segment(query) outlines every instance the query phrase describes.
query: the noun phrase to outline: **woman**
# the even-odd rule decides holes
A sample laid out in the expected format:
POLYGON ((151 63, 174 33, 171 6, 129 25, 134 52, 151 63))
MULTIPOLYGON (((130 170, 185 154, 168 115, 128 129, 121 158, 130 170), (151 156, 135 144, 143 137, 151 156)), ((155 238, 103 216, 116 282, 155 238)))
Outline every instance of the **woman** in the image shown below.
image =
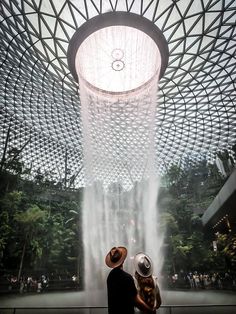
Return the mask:
POLYGON ((135 256, 134 260, 135 274, 134 279, 138 293, 144 302, 153 309, 153 312, 160 307, 161 303, 161 299, 160 292, 157 282, 157 277, 153 277, 153 266, 151 258, 147 255, 143 253, 139 253, 135 256))

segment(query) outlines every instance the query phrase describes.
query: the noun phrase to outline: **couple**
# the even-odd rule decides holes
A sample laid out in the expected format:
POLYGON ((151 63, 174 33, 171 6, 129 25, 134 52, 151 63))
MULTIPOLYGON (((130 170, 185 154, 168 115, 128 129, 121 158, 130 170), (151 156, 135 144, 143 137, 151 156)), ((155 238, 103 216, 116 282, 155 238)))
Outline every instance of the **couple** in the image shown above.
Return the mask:
POLYGON ((123 270, 123 264, 127 255, 127 249, 124 247, 113 247, 107 255, 105 259, 106 265, 112 269, 107 278, 108 308, 108 314, 134 314, 134 307, 138 307, 143 313, 155 313, 156 309, 160 307, 161 303, 160 291, 158 287, 156 278, 152 276, 153 267, 151 259, 145 253, 139 253, 134 257, 135 276, 134 278, 129 274, 123 270))

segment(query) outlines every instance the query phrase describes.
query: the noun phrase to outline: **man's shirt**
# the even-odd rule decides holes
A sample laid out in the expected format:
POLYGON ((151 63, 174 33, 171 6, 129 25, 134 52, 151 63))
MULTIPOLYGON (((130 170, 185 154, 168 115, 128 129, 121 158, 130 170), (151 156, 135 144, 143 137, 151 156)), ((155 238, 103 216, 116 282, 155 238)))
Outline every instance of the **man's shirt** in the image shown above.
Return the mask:
POLYGON ((120 268, 118 267, 113 269, 112 269, 107 278, 108 305, 108 314, 134 314, 135 296, 136 298, 137 292, 132 276, 120 268))

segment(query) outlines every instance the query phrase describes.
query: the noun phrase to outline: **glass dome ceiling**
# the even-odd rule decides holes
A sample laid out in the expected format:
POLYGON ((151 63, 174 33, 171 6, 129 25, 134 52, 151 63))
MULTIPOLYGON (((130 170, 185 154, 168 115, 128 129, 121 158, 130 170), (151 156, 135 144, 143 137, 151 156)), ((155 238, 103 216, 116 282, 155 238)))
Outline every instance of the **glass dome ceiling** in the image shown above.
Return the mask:
POLYGON ((144 16, 156 24, 163 33, 168 43, 170 53, 168 66, 159 84, 159 109, 156 116, 155 144, 157 149, 156 169, 162 173, 173 163, 182 162, 186 157, 193 162, 207 156, 209 161, 214 161, 216 152, 231 148, 236 142, 235 76, 236 72, 235 11, 235 0, 147 0, 86 0, 82 1, 66 0, 1 0, 0 5, 0 99, 0 135, 2 156, 12 148, 17 148, 26 167, 35 172, 40 168, 42 172, 47 172, 51 179, 61 180, 69 187, 84 186, 83 154, 81 140, 81 126, 79 89, 68 68, 66 56, 69 42, 76 30, 85 22, 95 16, 110 11, 128 11, 144 16))

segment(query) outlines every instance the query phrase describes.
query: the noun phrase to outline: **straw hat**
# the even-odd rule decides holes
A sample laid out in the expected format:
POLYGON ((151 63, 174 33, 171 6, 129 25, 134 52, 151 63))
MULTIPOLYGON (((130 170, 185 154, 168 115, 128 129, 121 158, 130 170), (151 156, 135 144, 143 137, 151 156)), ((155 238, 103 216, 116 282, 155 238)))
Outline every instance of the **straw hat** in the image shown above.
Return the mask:
POLYGON ((153 264, 151 258, 147 255, 141 252, 137 254, 136 255, 134 259, 134 265, 135 269, 138 273, 140 276, 145 277, 149 277, 153 272, 153 264))
POLYGON ((108 253, 106 256, 105 261, 106 265, 111 268, 114 268, 119 266, 122 265, 127 255, 127 249, 124 247, 113 247, 108 253))

